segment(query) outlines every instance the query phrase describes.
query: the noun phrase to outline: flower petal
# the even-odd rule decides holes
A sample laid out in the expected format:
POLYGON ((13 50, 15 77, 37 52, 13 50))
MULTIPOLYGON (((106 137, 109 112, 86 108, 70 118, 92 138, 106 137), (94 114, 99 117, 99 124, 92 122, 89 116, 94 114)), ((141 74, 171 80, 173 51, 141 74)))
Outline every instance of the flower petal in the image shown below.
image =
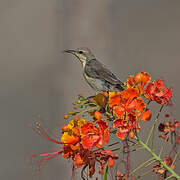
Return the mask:
POLYGON ((113 107, 113 113, 119 117, 120 117, 124 114, 125 110, 122 106, 117 106, 113 107))
POLYGON ((79 137, 71 135, 68 134, 68 132, 64 132, 61 138, 61 141, 68 144, 74 144, 78 142, 79 141, 79 137))
POLYGON ((135 77, 135 82, 138 83, 136 84, 141 83, 142 87, 143 86, 148 82, 151 80, 151 76, 146 72, 139 72, 141 73, 137 73, 135 77))
POLYGON ((149 121, 151 118, 151 112, 148 108, 143 114, 141 120, 145 121, 149 121))
POLYGON ((86 135, 82 138, 82 142, 83 148, 87 149, 91 149, 90 150, 97 144, 100 139, 100 136, 96 135, 86 135))
POLYGON ((129 130, 125 128, 120 128, 118 129, 116 134, 118 138, 123 139, 124 139, 126 134, 129 130))
POLYGON ((83 159, 81 158, 80 154, 76 154, 73 162, 75 167, 77 168, 81 168, 84 163, 83 159))
POLYGON ((108 167, 113 167, 114 165, 114 161, 112 157, 109 157, 108 162, 108 167))
POLYGON ((120 105, 121 99, 121 95, 120 97, 121 93, 119 92, 115 93, 117 92, 109 92, 109 103, 110 107, 112 107, 116 105, 120 105))

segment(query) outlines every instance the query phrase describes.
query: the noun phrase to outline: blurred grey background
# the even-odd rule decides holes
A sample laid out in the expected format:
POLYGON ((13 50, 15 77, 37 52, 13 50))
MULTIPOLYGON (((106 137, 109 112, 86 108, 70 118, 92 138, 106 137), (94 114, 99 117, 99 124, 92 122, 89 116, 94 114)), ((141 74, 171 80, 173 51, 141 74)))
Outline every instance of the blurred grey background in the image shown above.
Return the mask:
POLYGON ((0 0, 0 113, 0 136, 1 140, 0 151, 0 180, 30 180, 34 179, 45 180, 70 179, 71 175, 71 167, 70 162, 61 158, 49 161, 42 169, 39 176, 35 175, 34 170, 28 168, 28 158, 31 154, 53 149, 54 145, 35 134, 28 126, 37 115, 41 115, 48 125, 50 129, 55 129, 65 123, 62 116, 72 108, 71 104, 77 94, 86 92, 90 89, 82 77, 80 63, 72 56, 63 54, 62 50, 67 48, 88 47, 93 51, 97 58, 105 64, 119 76, 121 80, 125 80, 129 74, 134 74, 140 71, 146 71, 150 73, 153 78, 163 78, 173 90, 175 95, 173 99, 174 105, 174 114, 179 121, 180 113, 178 109, 180 105, 180 87, 179 83, 180 67, 180 0, 171 1, 167 0, 135 0, 65 0, 0 0))

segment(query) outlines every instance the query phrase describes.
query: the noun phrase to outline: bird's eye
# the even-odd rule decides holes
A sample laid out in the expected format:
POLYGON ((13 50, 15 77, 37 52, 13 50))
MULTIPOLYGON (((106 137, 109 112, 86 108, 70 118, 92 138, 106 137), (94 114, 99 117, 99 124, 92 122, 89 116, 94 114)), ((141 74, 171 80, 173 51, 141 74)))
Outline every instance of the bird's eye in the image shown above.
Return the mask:
POLYGON ((83 54, 83 50, 82 52, 80 49, 79 54, 83 54))

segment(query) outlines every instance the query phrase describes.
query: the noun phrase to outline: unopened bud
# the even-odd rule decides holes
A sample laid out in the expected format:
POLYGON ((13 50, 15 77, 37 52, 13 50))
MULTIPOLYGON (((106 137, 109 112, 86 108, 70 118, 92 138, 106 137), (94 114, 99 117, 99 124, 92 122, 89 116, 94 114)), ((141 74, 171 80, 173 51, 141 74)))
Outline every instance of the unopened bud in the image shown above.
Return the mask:
POLYGON ((70 115, 72 115, 74 113, 71 111, 67 113, 70 115))
POLYGON ((102 118, 102 114, 98 111, 95 111, 94 113, 94 117, 96 120, 100 120, 102 118))
POLYGON ((132 140, 133 139, 135 135, 136 134, 132 131, 129 132, 129 136, 132 140))
POLYGON ((73 105, 73 108, 76 109, 79 107, 77 105, 73 105))
POLYGON ((79 119, 79 117, 78 116, 74 116, 74 121, 78 121, 79 119))

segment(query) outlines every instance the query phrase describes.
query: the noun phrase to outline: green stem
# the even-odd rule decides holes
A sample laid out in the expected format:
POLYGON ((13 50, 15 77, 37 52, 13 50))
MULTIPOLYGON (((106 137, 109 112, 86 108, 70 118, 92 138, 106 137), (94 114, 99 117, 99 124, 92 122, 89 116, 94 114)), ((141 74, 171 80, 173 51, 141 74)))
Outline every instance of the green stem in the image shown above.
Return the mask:
POLYGON ((154 158, 150 158, 150 159, 139 165, 138 167, 131 171, 129 175, 131 175, 141 168, 150 161, 154 160, 154 158))
POLYGON ((153 125, 149 133, 148 137, 146 141, 146 145, 147 145, 149 141, 151 136, 153 135, 152 144, 153 147, 154 133, 154 131, 157 121, 164 106, 165 105, 162 105, 157 115, 155 120, 154 121, 153 125))
POLYGON ((167 180, 173 177, 173 175, 170 176, 165 179, 166 180, 167 180))
POLYGON ((154 160, 152 161, 146 165, 144 166, 147 167, 153 163, 157 161, 158 160, 154 160))
POLYGON ((152 170, 152 169, 149 170, 140 175, 135 178, 135 179, 139 179, 144 176, 145 176, 153 171, 152 170))
POLYGON ((173 171, 173 169, 166 164, 158 155, 154 153, 154 151, 147 146, 148 145, 144 143, 135 136, 135 138, 139 143, 143 148, 144 146, 144 150, 145 148, 147 152, 148 151, 154 158, 155 159, 161 163, 164 167, 165 169, 169 171, 172 175, 174 177, 178 179, 180 179, 180 176, 178 174, 177 175, 175 171, 173 171))
POLYGON ((83 114, 90 111, 97 109, 99 107, 92 107, 94 108, 87 109, 83 111, 77 112, 73 112, 77 114, 75 115, 79 114, 77 115, 82 114, 83 114))
POLYGON ((104 176, 103 179, 106 180, 107 180, 108 167, 108 160, 105 166, 104 172, 104 176))
POLYGON ((175 162, 180 153, 180 151, 178 152, 177 152, 175 156, 171 165, 172 166, 175 162))
POLYGON ((167 141, 170 135, 170 133, 169 133, 165 136, 167 136, 166 139, 162 139, 164 140, 162 145, 161 146, 160 152, 159 153, 159 157, 160 157, 163 151, 165 144, 167 141))

